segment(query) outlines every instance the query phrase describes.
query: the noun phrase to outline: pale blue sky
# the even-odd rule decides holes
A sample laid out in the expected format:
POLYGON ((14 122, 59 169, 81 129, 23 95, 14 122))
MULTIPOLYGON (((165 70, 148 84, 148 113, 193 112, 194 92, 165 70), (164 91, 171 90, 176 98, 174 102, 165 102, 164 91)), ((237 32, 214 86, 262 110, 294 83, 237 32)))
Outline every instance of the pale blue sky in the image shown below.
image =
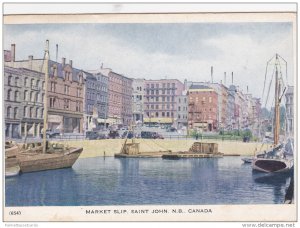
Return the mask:
POLYGON ((73 60, 74 66, 80 69, 91 70, 99 68, 101 63, 119 73, 135 78, 157 79, 162 78, 176 78, 182 81, 186 78, 195 81, 210 81, 210 67, 214 65, 214 81, 219 82, 224 79, 224 72, 228 73, 226 85, 230 84, 232 70, 234 74, 234 82, 239 85, 245 92, 248 84, 249 91, 257 97, 261 96, 263 80, 265 72, 266 63, 276 52, 288 61, 288 69, 289 83, 292 83, 293 38, 292 23, 197 23, 149 24, 133 23, 131 24, 45 24, 23 25, 4 25, 4 49, 9 49, 11 43, 16 43, 16 56, 19 61, 33 54, 35 58, 42 58, 46 38, 50 40, 50 50, 51 58, 55 61, 55 45, 59 44, 58 61, 63 57, 73 60))

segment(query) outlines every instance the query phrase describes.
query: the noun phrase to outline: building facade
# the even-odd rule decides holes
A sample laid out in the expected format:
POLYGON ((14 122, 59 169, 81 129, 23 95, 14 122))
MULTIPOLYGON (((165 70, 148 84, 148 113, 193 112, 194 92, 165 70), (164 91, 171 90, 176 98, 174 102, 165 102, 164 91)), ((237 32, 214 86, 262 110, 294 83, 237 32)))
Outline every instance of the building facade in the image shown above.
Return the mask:
POLYGON ((172 125, 176 123, 175 115, 177 111, 176 97, 181 95, 184 88, 183 84, 179 80, 175 79, 164 79, 160 80, 145 80, 145 84, 144 107, 144 123, 154 123, 172 125))
POLYGON ((84 94, 85 92, 84 107, 84 132, 88 131, 97 130, 101 129, 106 128, 106 123, 108 108, 108 78, 100 73, 93 75, 92 73, 84 72, 83 71, 83 75, 85 80, 84 94))
POLYGON ((100 73, 108 78, 108 113, 106 122, 109 126, 113 126, 122 125, 129 126, 132 122, 133 115, 132 112, 132 95, 133 91, 132 87, 133 79, 126 77, 125 76, 112 71, 112 69, 108 68, 104 68, 102 67, 98 70, 94 71, 93 70, 94 74, 100 73))
POLYGON ((133 121, 135 124, 139 123, 143 123, 144 109, 144 83, 145 79, 133 79, 132 87, 133 89, 132 99, 132 103, 133 107, 132 106, 133 117, 133 121))
POLYGON ((287 118, 286 125, 286 132, 290 135, 292 136, 294 133, 294 86, 288 86, 288 87, 287 91, 285 95, 285 99, 286 117, 287 118))
POLYGON ((5 125, 5 137, 8 138, 15 139, 35 137, 39 138, 43 127, 44 107, 43 108, 44 100, 44 74, 34 71, 22 68, 18 68, 4 67, 4 93, 5 125))
POLYGON ((188 101, 187 92, 188 91, 184 90, 181 95, 176 96, 177 111, 176 114, 176 128, 179 129, 186 128, 188 123, 188 101))
MULTIPOLYGON (((84 87, 83 72, 73 67, 73 63, 71 59, 67 65, 65 57, 60 63, 50 60, 48 62, 48 71, 49 75, 48 84, 48 129, 53 130, 58 130, 62 133, 83 133, 83 117, 84 87)), ((16 47, 13 43, 11 46, 10 55, 7 51, 6 57, 5 66, 16 68, 23 68, 39 72, 46 73, 46 65, 44 59, 34 59, 32 55, 26 60, 16 61, 15 58, 16 54, 15 53, 16 47)))
POLYGON ((207 86, 201 85, 191 85, 188 91, 188 130, 207 131, 217 131, 218 113, 218 95, 216 91, 212 88, 207 86))

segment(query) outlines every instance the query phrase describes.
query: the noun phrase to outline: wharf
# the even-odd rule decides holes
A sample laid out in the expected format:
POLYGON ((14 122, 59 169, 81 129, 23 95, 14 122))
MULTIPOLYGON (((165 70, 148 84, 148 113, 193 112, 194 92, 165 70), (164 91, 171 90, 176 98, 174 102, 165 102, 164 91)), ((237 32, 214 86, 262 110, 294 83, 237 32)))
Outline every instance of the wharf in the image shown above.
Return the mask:
POLYGON ((223 157, 223 153, 197 153, 181 152, 177 152, 179 153, 174 153, 166 154, 162 155, 162 158, 165 159, 173 159, 175 160, 183 158, 218 158, 223 157))

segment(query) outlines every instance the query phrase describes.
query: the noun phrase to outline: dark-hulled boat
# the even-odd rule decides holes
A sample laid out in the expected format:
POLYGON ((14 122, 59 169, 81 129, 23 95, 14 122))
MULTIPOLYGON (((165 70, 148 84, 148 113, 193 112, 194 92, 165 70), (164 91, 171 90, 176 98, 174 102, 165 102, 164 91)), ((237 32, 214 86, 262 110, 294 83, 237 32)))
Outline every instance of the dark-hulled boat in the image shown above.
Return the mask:
POLYGON ((252 164, 252 168, 257 171, 269 173, 276 172, 285 172, 290 171, 293 167, 294 163, 293 154, 293 140, 289 139, 284 143, 279 143, 280 121, 280 103, 285 90, 285 88, 281 94, 282 79, 279 76, 278 68, 281 69, 279 58, 283 59, 277 53, 270 61, 275 58, 275 112, 274 135, 274 148, 262 154, 258 155, 253 159, 252 164))

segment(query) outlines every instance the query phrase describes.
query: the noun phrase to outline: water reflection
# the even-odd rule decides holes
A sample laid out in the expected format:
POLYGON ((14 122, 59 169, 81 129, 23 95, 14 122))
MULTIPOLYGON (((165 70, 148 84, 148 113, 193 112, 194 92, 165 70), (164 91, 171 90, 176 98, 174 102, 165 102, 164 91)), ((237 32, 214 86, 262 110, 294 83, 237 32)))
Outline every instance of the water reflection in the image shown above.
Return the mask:
POLYGON ((167 160, 159 158, 148 159, 144 158, 120 159, 110 157, 104 158, 93 158, 79 159, 71 169, 65 169, 31 173, 23 174, 17 177, 5 179, 6 206, 32 206, 45 205, 49 206, 106 205, 138 205, 153 204, 157 205, 188 204, 198 205, 211 204, 264 204, 283 203, 286 189, 291 177, 264 175, 252 172, 251 166, 243 165, 239 157, 181 159, 177 160, 167 160))
POLYGON ((254 182, 260 185, 260 186, 272 188, 273 190, 274 202, 277 203, 284 203, 284 200, 286 192, 287 187, 290 182, 291 177, 289 173, 262 173, 253 171, 253 176, 254 182))

